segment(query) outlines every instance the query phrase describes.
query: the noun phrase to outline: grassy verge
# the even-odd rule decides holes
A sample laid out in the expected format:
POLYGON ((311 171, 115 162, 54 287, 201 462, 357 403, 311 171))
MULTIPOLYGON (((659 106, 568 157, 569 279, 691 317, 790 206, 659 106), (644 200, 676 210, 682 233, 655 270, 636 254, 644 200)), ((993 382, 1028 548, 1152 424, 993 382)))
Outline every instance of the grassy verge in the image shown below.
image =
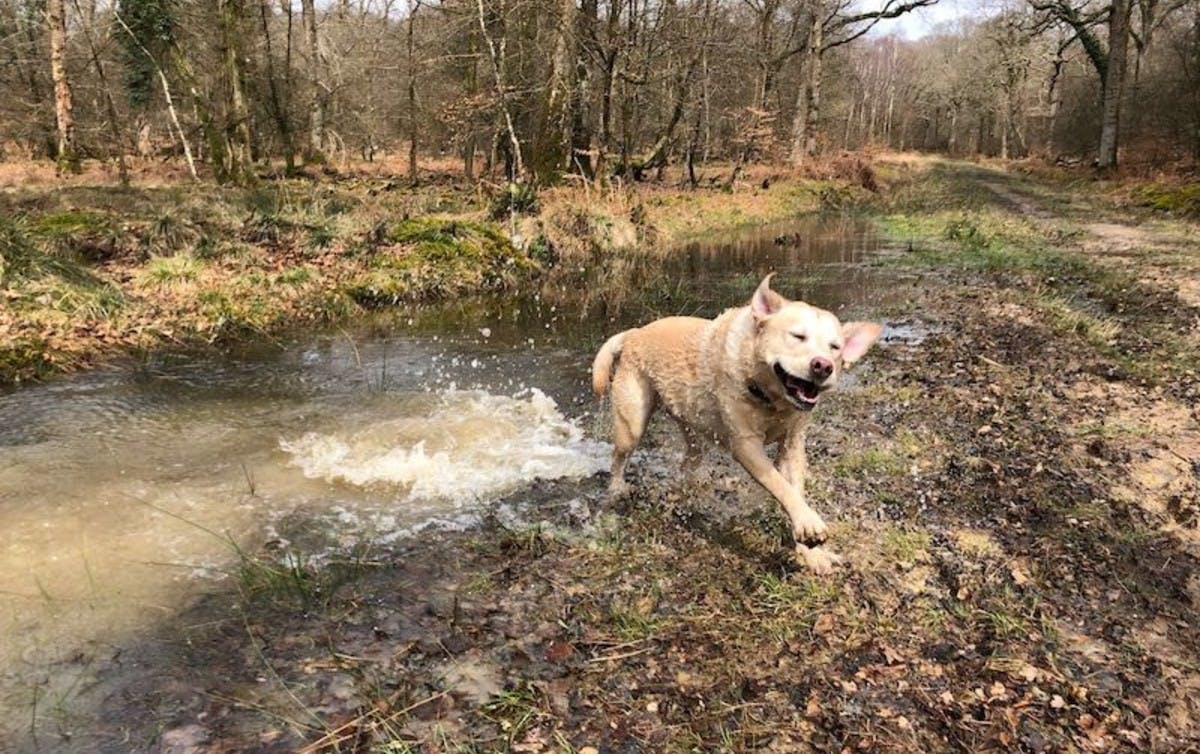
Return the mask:
MULTIPOLYGON (((1121 214, 1121 208, 1104 197, 1050 189, 1008 173, 967 165, 933 161, 914 166, 890 168, 893 188, 882 205, 879 221, 885 233, 905 245, 907 251, 888 260, 890 265, 957 275, 962 279, 980 277, 1001 286, 1010 317, 1031 317, 1047 324, 1057 337, 1080 336, 1124 373, 1160 384, 1196 370, 1200 348, 1189 332, 1195 305, 1178 298, 1174 280, 1166 284, 1146 277, 1147 268, 1172 255, 1154 247, 1151 237, 1134 236, 1141 243, 1133 250, 1125 238, 1112 239, 1093 235, 1093 218, 1121 214), (1130 259, 1132 251, 1143 252, 1144 258, 1130 259)), ((1157 224, 1161 232, 1185 239, 1196 232, 1185 220, 1157 224)))
POLYGON ((781 219, 863 197, 843 182, 764 174, 730 192, 713 184, 690 190, 661 187, 560 188, 547 191, 517 220, 497 219, 495 201, 469 185, 438 179, 417 188, 404 187, 384 176, 363 174, 305 180, 275 180, 248 191, 182 184, 125 189, 76 184, 53 189, 33 186, 9 192, 0 205, 0 384, 38 378, 57 371, 79 368, 115 353, 216 342, 346 317, 370 308, 530 285, 559 269, 603 268, 615 253, 634 254, 667 248, 685 237, 781 219))

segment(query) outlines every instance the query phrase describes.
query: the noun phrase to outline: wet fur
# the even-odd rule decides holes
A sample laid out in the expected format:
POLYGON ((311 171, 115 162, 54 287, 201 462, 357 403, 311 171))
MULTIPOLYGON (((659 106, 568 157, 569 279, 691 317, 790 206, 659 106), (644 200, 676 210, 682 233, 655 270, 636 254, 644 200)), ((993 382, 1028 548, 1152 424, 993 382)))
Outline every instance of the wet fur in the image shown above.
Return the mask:
POLYGON ((593 365, 593 387, 598 396, 611 389, 614 451, 609 491, 617 495, 625 491, 624 469, 652 413, 661 406, 680 422, 693 455, 700 437, 706 436, 728 448, 746 471, 778 500, 790 519, 798 556, 816 573, 828 573, 841 558, 818 543, 824 541, 827 525, 807 503, 804 486, 807 469, 805 439, 812 402, 787 390, 780 370, 801 383, 818 383, 822 392, 835 386, 842 371, 865 353, 882 332, 878 324, 867 322, 840 323, 834 314, 802 302, 789 301, 770 289, 770 275, 760 285, 747 306, 728 310, 713 320, 674 316, 614 335, 600 348, 593 365), (766 446, 782 442, 774 464, 767 456, 766 446), (832 370, 826 379, 819 378, 825 368, 832 370))

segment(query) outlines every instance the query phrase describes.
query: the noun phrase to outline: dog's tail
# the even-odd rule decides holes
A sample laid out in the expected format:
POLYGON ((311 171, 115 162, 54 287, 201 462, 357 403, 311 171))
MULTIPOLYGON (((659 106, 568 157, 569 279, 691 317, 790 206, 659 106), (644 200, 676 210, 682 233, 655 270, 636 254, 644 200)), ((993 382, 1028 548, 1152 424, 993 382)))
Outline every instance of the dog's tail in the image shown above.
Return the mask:
POLYGON ((625 331, 610 337, 600 349, 594 360, 592 368, 592 381, 593 389, 597 397, 601 397, 605 394, 612 375, 613 365, 621 352, 625 338, 629 331, 625 331))

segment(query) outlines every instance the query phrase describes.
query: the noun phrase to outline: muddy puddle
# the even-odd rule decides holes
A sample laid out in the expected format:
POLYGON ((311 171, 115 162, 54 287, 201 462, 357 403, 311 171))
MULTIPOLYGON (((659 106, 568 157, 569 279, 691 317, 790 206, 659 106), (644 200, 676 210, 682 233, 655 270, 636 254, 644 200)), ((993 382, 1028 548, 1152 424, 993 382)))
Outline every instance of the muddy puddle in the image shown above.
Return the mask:
MULTIPOLYGON (((86 749, 89 707, 118 672, 123 651, 206 592, 233 588, 240 551, 280 545, 282 521, 315 520, 326 533, 330 549, 306 555, 318 559, 364 542, 385 545, 431 527, 470 527, 501 497, 518 497, 537 480, 558 480, 555 495, 599 495, 608 458, 607 436, 590 397, 587 375, 594 349, 611 332, 669 313, 709 316, 745 298, 765 271, 778 270, 777 289, 835 310, 844 318, 870 312, 890 291, 862 265, 882 244, 866 220, 832 217, 783 224, 689 244, 667 259, 631 262, 621 277, 585 278, 523 297, 483 298, 395 310, 351 326, 238 349, 235 353, 163 357, 0 394, 0 710, 0 736, 14 748, 86 749)), ((920 336, 911 328, 894 331, 900 340, 920 336)))

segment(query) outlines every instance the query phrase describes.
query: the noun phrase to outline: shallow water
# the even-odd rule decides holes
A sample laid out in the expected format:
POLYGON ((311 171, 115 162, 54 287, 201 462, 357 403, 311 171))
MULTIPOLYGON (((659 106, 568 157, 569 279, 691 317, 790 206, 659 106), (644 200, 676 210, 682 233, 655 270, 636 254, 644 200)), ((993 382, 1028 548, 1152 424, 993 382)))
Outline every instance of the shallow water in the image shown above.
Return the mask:
POLYGON ((690 244, 666 260, 618 263, 600 275, 524 297, 489 297, 390 311, 348 329, 295 336, 282 345, 257 344, 230 354, 177 355, 134 366, 113 368, 0 394, 0 711, 0 734, 23 740, 35 728, 51 738, 66 726, 87 725, 82 703, 124 646, 206 590, 226 588, 240 548, 252 550, 280 537, 280 522, 298 517, 321 520, 331 543, 390 542, 424 527, 471 525, 497 498, 519 492, 536 479, 588 480, 607 467, 606 434, 592 415, 588 371, 594 350, 607 334, 668 313, 710 316, 745 299, 765 271, 778 270, 776 289, 851 317, 879 302, 889 289, 859 264, 880 249, 880 241, 864 221, 841 216, 768 227, 690 244))

